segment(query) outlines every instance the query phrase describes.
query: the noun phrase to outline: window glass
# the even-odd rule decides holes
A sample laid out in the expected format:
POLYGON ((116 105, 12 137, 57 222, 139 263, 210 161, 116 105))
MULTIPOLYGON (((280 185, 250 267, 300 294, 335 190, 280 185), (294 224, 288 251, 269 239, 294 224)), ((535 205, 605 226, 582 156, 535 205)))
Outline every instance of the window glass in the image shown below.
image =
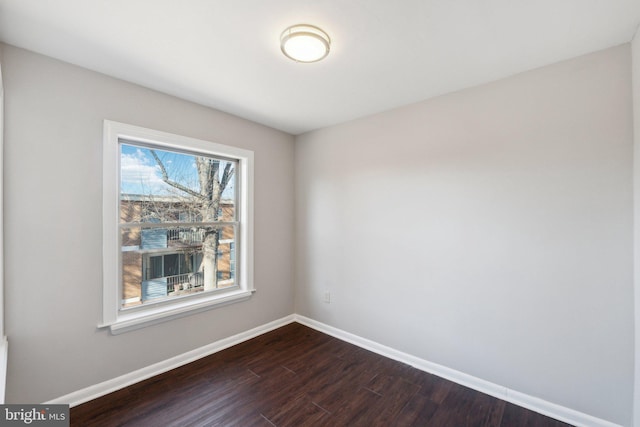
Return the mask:
POLYGON ((164 299, 235 286, 235 231, 238 225, 236 221, 236 193, 235 189, 237 161, 202 154, 167 150, 120 140, 120 198, 119 211, 121 238, 122 288, 122 308, 133 307, 164 299))

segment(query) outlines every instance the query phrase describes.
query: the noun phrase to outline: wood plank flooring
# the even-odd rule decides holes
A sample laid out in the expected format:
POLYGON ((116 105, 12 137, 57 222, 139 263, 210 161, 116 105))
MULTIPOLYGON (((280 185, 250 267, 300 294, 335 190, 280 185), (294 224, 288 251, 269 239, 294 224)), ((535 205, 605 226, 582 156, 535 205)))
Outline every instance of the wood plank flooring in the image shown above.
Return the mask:
POLYGON ((71 426, 151 426, 155 427, 214 426, 263 426, 267 427, 306 426, 426 426, 443 427, 484 426, 507 427, 513 426, 556 427, 568 425, 378 355, 301 325, 293 323, 200 360, 71 409, 71 426))

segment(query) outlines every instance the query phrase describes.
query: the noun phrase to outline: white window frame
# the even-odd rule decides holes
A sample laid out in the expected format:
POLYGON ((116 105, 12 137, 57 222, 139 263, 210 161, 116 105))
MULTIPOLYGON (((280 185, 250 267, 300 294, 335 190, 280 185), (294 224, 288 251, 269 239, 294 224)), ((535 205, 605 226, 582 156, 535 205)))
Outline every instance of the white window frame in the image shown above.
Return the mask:
POLYGON ((249 299, 255 290, 253 282, 253 210, 254 156, 253 151, 108 120, 104 120, 103 144, 103 318, 99 328, 109 328, 113 335, 137 329, 209 309, 249 299), (160 148, 195 152, 213 156, 230 158, 238 160, 237 173, 237 183, 238 195, 237 204, 239 231, 236 237, 238 243, 237 286, 233 290, 200 293, 131 310, 124 310, 121 306, 122 273, 119 223, 120 173, 120 156, 119 143, 121 139, 156 146, 160 148))

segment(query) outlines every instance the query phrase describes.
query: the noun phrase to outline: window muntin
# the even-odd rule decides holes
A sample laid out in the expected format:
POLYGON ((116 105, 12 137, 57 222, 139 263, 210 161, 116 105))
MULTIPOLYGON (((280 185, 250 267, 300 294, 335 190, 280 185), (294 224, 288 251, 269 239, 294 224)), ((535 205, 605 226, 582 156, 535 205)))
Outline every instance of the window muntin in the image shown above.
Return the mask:
POLYGON ((103 238, 104 242, 103 321, 100 327, 109 327, 112 333, 119 333, 200 311, 248 299, 253 292, 253 152, 239 148, 105 120, 104 136, 103 195, 103 238), (202 198, 201 178, 193 175, 193 170, 207 172, 207 185, 208 204, 204 207, 194 201, 202 198), (217 245, 205 244, 214 236, 217 245), (202 169, 197 162, 212 163, 202 169), (217 208, 213 195, 219 195, 217 208), (146 190, 140 192, 141 184, 146 190))

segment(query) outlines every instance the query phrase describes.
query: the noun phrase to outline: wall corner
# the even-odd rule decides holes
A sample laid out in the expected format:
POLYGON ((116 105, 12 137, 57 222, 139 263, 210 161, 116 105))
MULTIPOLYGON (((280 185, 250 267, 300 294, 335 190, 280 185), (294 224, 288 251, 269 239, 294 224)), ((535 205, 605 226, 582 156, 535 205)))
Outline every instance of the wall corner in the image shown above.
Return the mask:
POLYGON ((634 335, 635 343, 634 390, 633 395, 632 422, 634 427, 640 427, 640 304, 640 190, 640 26, 631 41, 632 85, 633 137, 633 187, 634 211, 633 215, 634 229, 633 239, 634 243, 634 263, 633 267, 634 275, 634 293, 635 331, 634 335))

